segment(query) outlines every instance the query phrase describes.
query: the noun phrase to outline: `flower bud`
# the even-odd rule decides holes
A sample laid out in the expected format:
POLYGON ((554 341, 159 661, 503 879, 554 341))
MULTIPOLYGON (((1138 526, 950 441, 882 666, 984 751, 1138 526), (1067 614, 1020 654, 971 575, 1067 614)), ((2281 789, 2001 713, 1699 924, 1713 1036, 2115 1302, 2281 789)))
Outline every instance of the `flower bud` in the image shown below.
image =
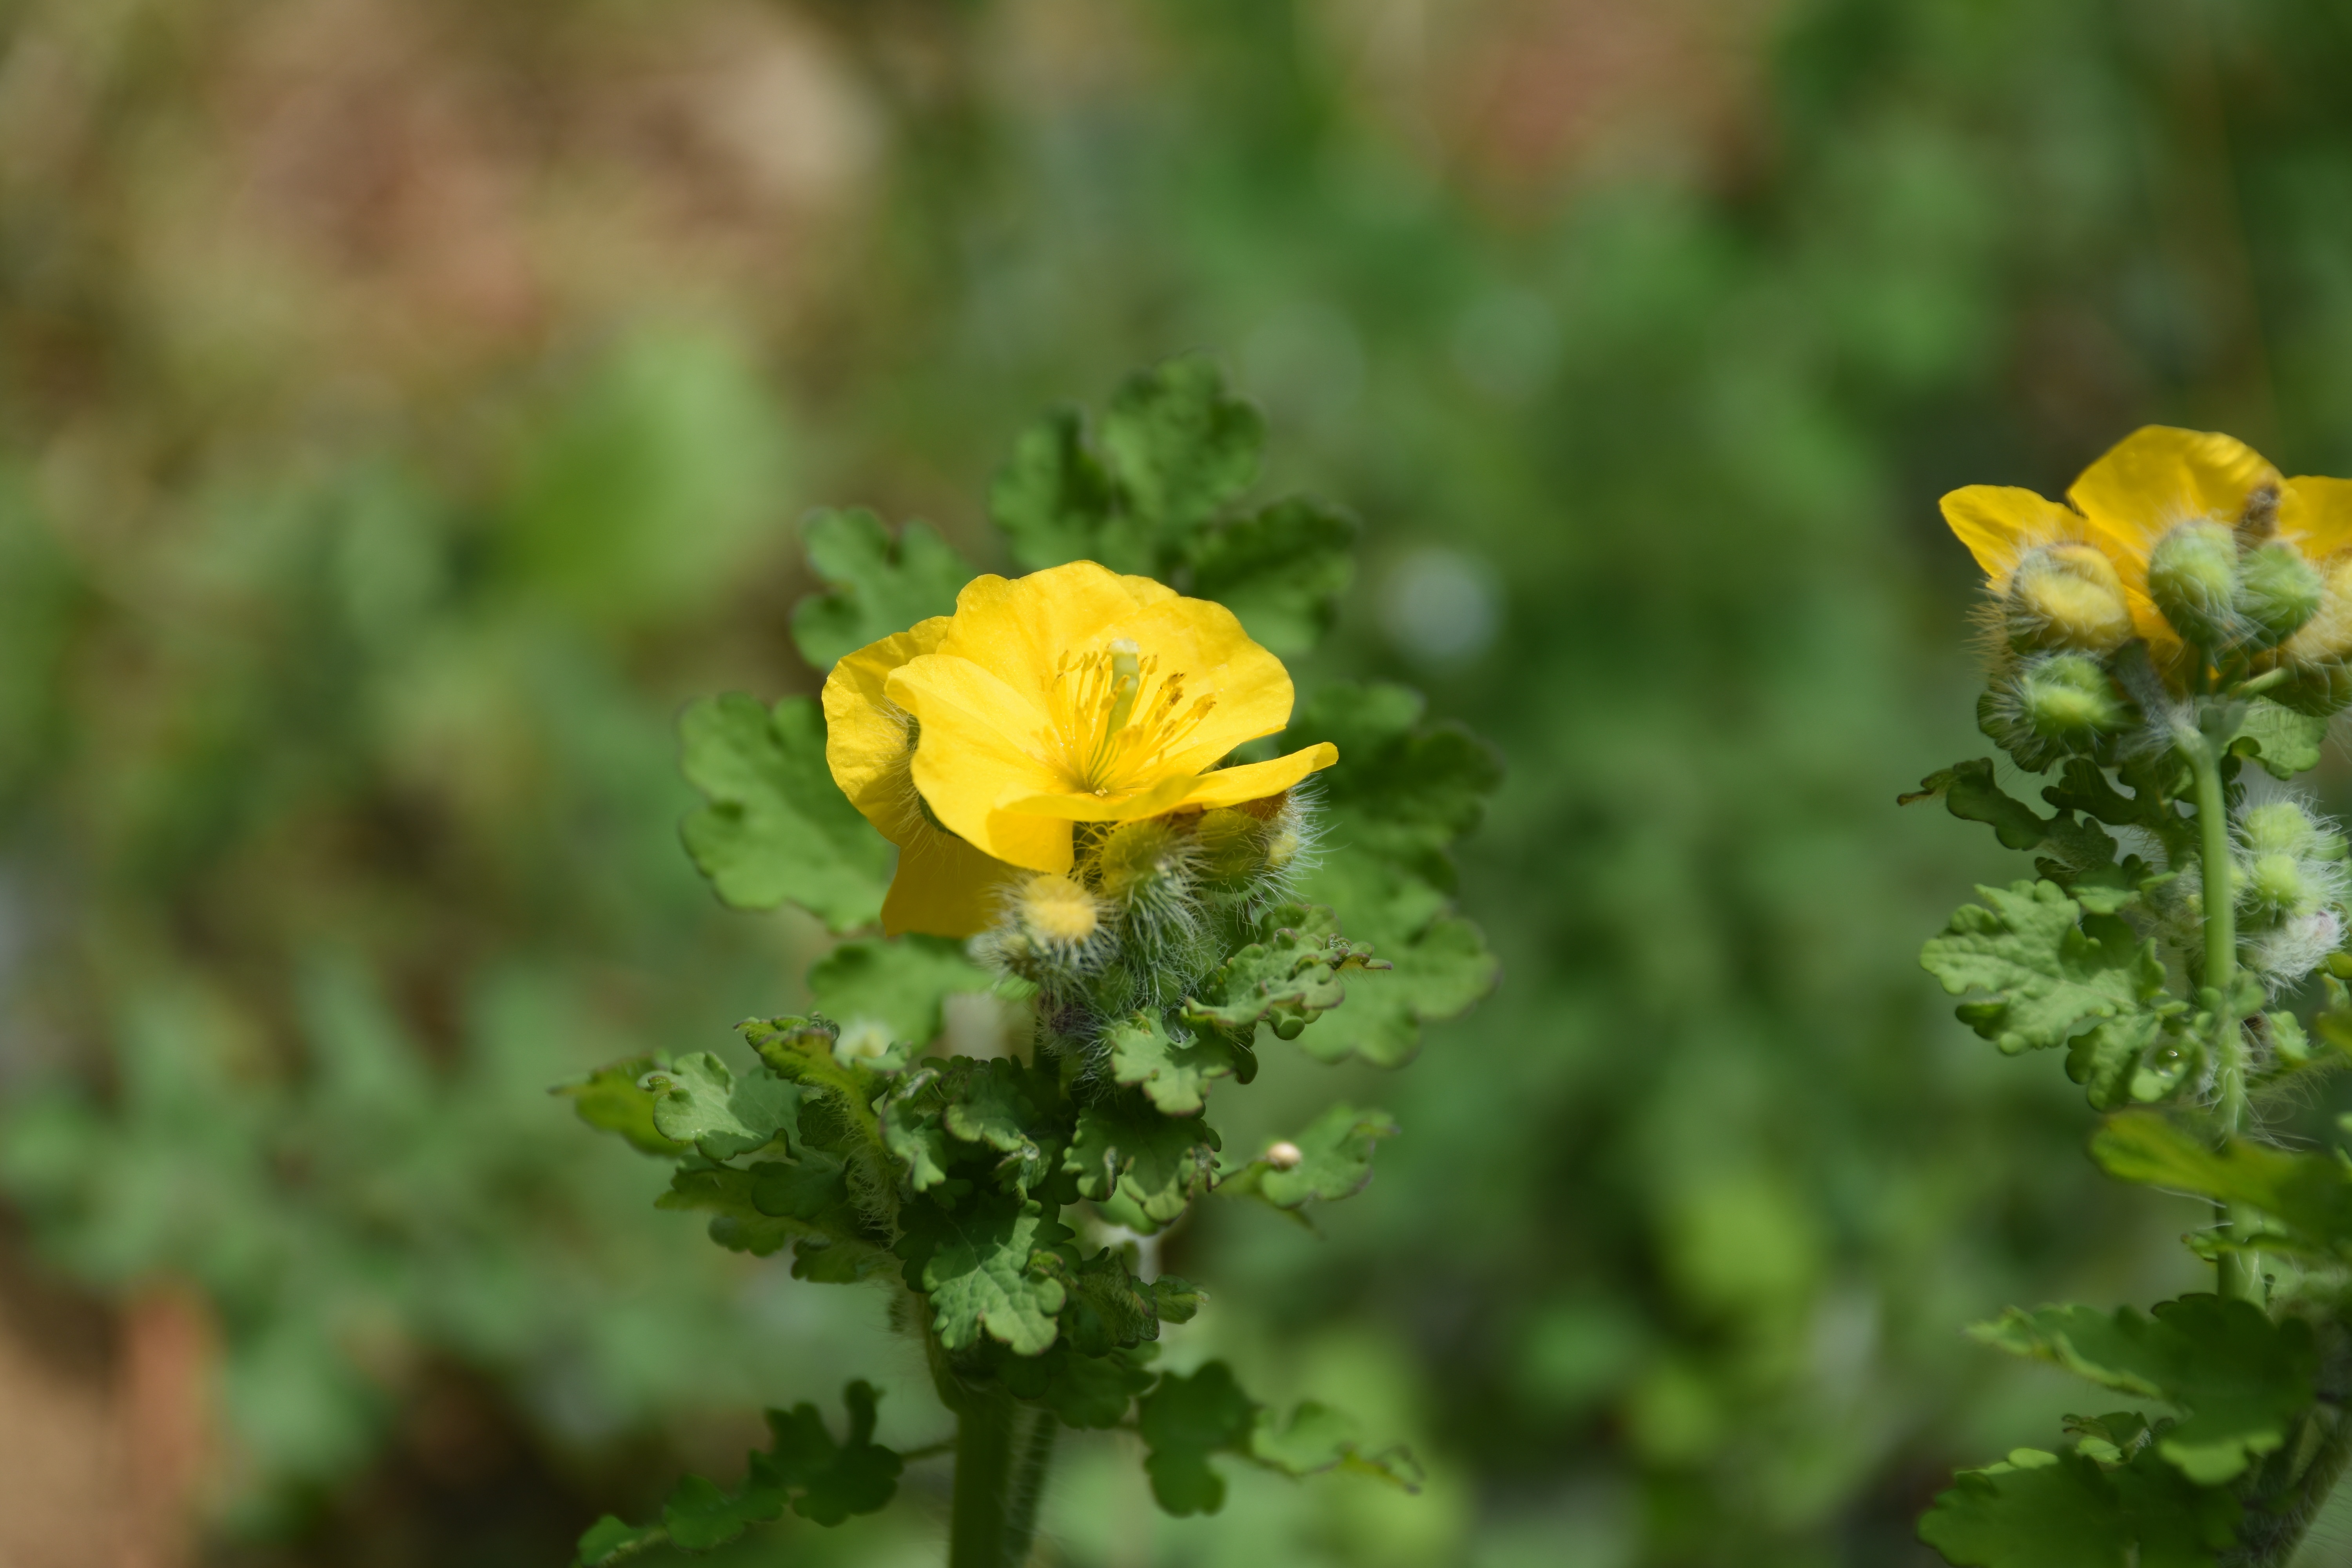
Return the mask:
POLYGON ((2235 603, 2250 641, 2260 647, 2272 647, 2287 640, 2314 617, 2322 605, 2326 584, 2319 573, 2291 543, 2275 539, 2249 552, 2243 563, 2235 603))
POLYGON ((2276 855, 2301 857, 2310 852, 2319 833, 2305 808, 2294 801, 2279 801, 2249 807, 2240 816, 2239 829, 2248 851, 2257 858, 2276 855))
POLYGON ((2122 728, 2126 714, 2106 675, 2095 661, 2078 653, 2050 656, 2029 666, 2017 679, 2016 693, 2019 713, 2037 736, 2055 742, 2084 740, 2122 728))
POLYGON ((1192 873, 1195 850, 1178 829, 1166 820, 1152 818, 1121 824, 1106 837, 1097 854, 1096 863, 1101 888, 1107 896, 1126 903, 1179 891, 1192 873))
POLYGON ((1296 1143, 1286 1141, 1279 1141, 1268 1146, 1264 1157, 1266 1163, 1278 1171, 1290 1171, 1304 1163, 1305 1153, 1296 1143))
POLYGON ((1092 942, 1102 927, 1101 910, 1095 895, 1068 877, 1049 873, 1031 877, 1014 893, 1013 916, 1022 935, 1045 946, 1076 949, 1092 942))
POLYGON ((2210 522, 2189 522, 2172 529, 2152 549, 2147 571, 2148 593, 2166 619, 2188 642, 2210 648, 2231 642, 2238 630, 2236 618, 2240 594, 2238 546, 2231 528, 2210 522))
POLYGON ((2336 560, 2322 572, 2324 585, 2318 610, 2282 646, 2281 652, 2290 661, 2300 664, 2343 660, 2352 656, 2352 554, 2336 560))
POLYGON ((1218 807, 1201 814, 1194 826, 1193 834, 1200 876, 1207 885, 1230 891, 1244 887, 1265 868, 1267 830, 1265 824, 1246 811, 1218 807))
POLYGON ((2255 912, 2289 919, 2316 912, 2322 900, 2322 890, 2307 874, 2302 862, 2293 854, 2274 853, 2255 856, 2247 868, 2241 896, 2255 912))
POLYGON ((2096 653, 2108 652, 2129 638, 2134 631, 2122 586, 2112 562, 2095 547, 2080 542, 2042 546, 2027 554, 2013 574, 2006 599, 2006 622, 2011 645, 2020 648, 2067 648, 2096 653))

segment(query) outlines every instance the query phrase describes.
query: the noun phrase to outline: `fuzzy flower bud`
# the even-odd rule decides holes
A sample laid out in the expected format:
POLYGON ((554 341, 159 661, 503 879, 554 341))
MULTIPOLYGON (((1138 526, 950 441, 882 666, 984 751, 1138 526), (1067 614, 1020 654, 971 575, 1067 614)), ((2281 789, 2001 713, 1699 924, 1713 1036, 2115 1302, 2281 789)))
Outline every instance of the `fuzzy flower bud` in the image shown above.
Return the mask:
POLYGON ((2264 647, 2287 640, 2314 618, 2324 602, 2326 584, 2318 571, 2291 543, 2275 539, 2249 552, 2243 563, 2235 605, 2251 641, 2264 647))
POLYGON ((2248 807, 2241 816, 2238 828, 2249 853, 2258 858, 2277 855, 2301 857, 2310 852, 2320 832, 2305 809, 2297 801, 2283 800, 2248 807))
POLYGON ((2080 654, 2059 654, 2035 662, 2021 674, 2015 689, 2020 715, 2039 737, 2055 741, 2074 741, 2113 731, 2123 725, 2126 717, 2107 677, 2095 661, 2080 654))
POLYGON ((1193 847, 1175 826, 1162 819, 1146 819, 1122 824, 1109 834, 1099 847, 1097 863, 1101 888, 1107 897, 1129 903, 1170 890, 1190 879, 1194 855, 1193 847))
POLYGON ((1098 902, 1089 891, 1066 877, 1045 873, 1027 879, 1015 894, 1015 918, 1024 933, 1037 942, 1066 947, 1076 947, 1093 941, 1102 925, 1098 902))
POLYGON ((2187 641, 2210 648, 2231 642, 2236 631, 2241 591, 2237 539, 2231 529, 2214 522, 2189 522, 2175 527, 2155 544, 2150 555, 2147 574, 2148 591, 2162 615, 2187 641))
POLYGON ((2100 654, 2114 649, 2132 636, 2133 628, 2119 576, 2105 553, 2089 544, 2063 543, 2042 546, 2025 556, 2013 574, 2006 598, 2005 615, 2010 642, 2018 648, 2064 648, 2100 654))
POLYGON ((2323 895, 2296 856, 2284 853, 2256 855, 2247 868, 2241 896, 2256 913, 2280 918, 2289 918, 2314 913, 2319 907, 2323 895))
POLYGON ((1193 827, 1200 876, 1207 885, 1225 891, 1242 889, 1265 868, 1267 826, 1248 812, 1219 807, 1202 814, 1193 827))

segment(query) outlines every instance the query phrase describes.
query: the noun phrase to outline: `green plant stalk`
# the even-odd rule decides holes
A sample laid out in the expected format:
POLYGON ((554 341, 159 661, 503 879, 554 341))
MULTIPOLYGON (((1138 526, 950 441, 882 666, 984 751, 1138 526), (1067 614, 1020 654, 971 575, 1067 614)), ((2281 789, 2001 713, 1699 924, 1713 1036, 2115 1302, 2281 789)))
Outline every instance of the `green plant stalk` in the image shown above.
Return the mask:
POLYGON ((1027 1560, 1060 1423, 1054 1411, 1036 1407, 1026 1412, 1028 1430, 1021 1436, 1008 1511, 1005 1558, 1008 1568, 1016 1568, 1027 1560))
POLYGON ((949 1568, 1013 1568, 1009 1535, 1013 1499, 1015 1405, 1009 1394, 965 1390, 956 1405, 958 1420, 950 1519, 949 1568))
MULTIPOLYGON (((2211 737, 2200 734, 2187 750, 2191 763, 2199 819, 2205 946, 2204 985, 2212 996, 2212 1045, 2221 1089, 2221 1121, 2225 1137, 2235 1137, 2242 1129, 2247 1110, 2245 1046, 2235 998, 2237 958, 2228 804, 2211 737)), ((2225 1298, 2261 1302, 2259 1259, 2254 1254, 2224 1251, 2217 1260, 2217 1289, 2225 1298)), ((2233 1205, 2224 1209, 2225 1234, 2251 1229, 2251 1217, 2233 1205)))

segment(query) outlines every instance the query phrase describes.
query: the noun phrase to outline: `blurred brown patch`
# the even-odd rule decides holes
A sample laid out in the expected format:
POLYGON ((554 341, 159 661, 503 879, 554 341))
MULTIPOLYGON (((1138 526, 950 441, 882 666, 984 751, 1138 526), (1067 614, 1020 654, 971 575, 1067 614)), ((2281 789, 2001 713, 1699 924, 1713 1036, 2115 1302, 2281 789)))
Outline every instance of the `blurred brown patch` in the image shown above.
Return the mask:
POLYGON ((10 1568, 173 1568, 194 1562, 195 1510, 210 1452, 207 1405, 213 1336, 203 1307, 183 1292, 163 1289, 142 1297, 120 1317, 37 1275, 13 1230, 0 1236, 0 1474, 7 1477, 5 1507, 0 1507, 0 1563, 10 1568))

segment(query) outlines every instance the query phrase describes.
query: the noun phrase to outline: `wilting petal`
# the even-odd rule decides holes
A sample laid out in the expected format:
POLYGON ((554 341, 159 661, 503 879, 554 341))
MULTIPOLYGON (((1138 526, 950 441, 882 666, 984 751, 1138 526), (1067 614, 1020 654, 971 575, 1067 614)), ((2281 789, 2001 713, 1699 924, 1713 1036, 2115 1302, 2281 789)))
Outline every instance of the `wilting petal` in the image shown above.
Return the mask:
POLYGON ((948 828, 993 858, 1037 870, 1065 871, 1072 862, 1068 823, 1011 814, 1001 809, 1007 802, 1067 791, 1067 781, 1044 749, 1049 727, 1045 713, 1029 696, 970 660, 936 653, 914 659, 891 675, 887 696, 916 716, 921 728, 912 766, 913 781, 936 816, 948 828))

